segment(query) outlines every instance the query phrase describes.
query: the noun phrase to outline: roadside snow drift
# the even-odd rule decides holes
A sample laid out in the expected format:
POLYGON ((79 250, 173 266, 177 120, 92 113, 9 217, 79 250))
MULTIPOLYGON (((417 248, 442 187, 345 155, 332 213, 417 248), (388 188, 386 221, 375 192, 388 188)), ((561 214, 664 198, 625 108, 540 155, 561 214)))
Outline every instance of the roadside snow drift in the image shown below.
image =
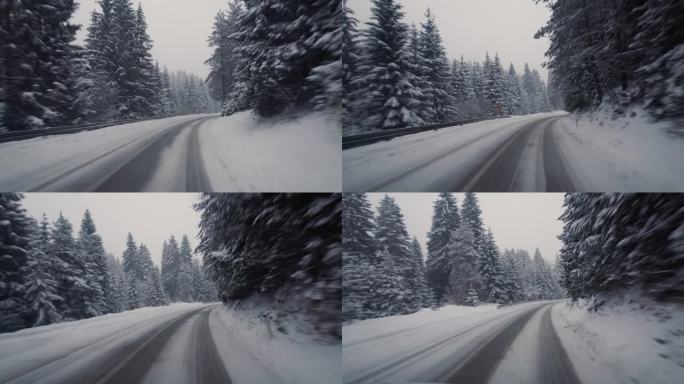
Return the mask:
POLYGON ((556 305, 552 311, 552 322, 582 382, 587 383, 634 383, 669 384, 681 382, 684 374, 684 308, 679 304, 656 303, 636 295, 619 300, 614 300, 602 306, 598 312, 587 312, 586 303, 556 305))
POLYGON ((247 111, 209 121, 200 133, 200 140, 205 167, 215 191, 274 192, 320 192, 341 191, 341 128, 334 115, 322 113, 312 113, 296 118, 259 119, 252 112, 247 111))

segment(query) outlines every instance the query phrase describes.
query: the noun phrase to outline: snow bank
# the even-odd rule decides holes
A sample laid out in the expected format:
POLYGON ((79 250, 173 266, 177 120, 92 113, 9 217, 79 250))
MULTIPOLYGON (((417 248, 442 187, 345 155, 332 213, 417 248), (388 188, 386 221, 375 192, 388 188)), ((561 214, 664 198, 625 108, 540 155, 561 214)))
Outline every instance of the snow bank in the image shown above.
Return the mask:
POLYGON ((575 367, 580 379, 586 383, 634 383, 667 384, 681 382, 684 371, 684 307, 680 304, 666 304, 653 302, 633 293, 612 300, 600 308, 599 312, 590 312, 586 310, 587 303, 556 305, 552 311, 552 319, 554 327, 575 367))
POLYGON ((296 324, 285 324, 276 329, 263 314, 263 310, 255 307, 238 310, 225 306, 211 312, 209 322, 212 334, 216 340, 224 340, 216 345, 233 380, 238 383, 313 384, 340 383, 341 371, 341 349, 339 344, 324 343, 317 341, 310 335, 291 331, 303 328, 296 324))
POLYGON ((60 359, 76 361, 83 360, 94 359, 98 353, 106 353, 112 346, 136 338, 172 317, 207 305, 199 303, 178 303, 162 307, 144 308, 82 320, 55 324, 22 330, 12 333, 0 334, 0 382, 7 382, 10 378, 43 366, 54 360, 60 359))
POLYGON ((559 128, 555 131, 559 135, 561 151, 570 161, 577 174, 582 175, 581 181, 584 191, 647 192, 674 192, 684 190, 684 178, 679 177, 684 159, 684 137, 668 133, 669 122, 652 123, 645 111, 638 109, 631 110, 626 116, 615 120, 611 119, 612 112, 608 108, 604 108, 592 115, 575 115, 570 118, 559 120, 559 128))
POLYGON ((247 110, 233 115, 208 122, 201 131, 199 139, 205 166, 214 190, 220 191, 299 192, 308 192, 341 191, 341 128, 335 116, 319 112, 307 114, 297 118, 282 117, 270 119, 260 119, 247 110))

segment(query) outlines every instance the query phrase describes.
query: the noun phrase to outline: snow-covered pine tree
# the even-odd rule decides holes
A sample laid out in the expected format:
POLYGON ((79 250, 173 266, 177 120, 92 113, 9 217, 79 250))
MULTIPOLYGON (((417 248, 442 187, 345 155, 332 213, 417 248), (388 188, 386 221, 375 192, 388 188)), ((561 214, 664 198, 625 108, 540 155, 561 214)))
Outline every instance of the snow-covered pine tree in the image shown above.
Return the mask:
POLYGON ((0 193, 0 332, 12 332, 28 326, 27 319, 29 312, 28 304, 25 299, 26 291, 25 282, 31 249, 31 222, 20 202, 24 195, 13 193, 0 193))
POLYGON ((464 304, 468 306, 478 306, 480 303, 479 297, 477 292, 478 291, 473 288, 468 288, 467 293, 464 304))
POLYGON ((421 25, 419 50, 428 70, 425 73, 425 77, 427 88, 421 90, 425 97, 425 104, 430 106, 434 112, 434 115, 424 117, 425 123, 436 123, 454 120, 456 116, 454 91, 451 87, 450 77, 450 67, 438 28, 436 24, 434 16, 428 8, 425 15, 426 21, 421 25))
POLYGON ((405 49, 408 41, 408 28, 402 21, 403 14, 401 5, 394 0, 373 0, 371 19, 363 33, 362 49, 360 54, 359 75, 353 82, 354 87, 360 91, 354 95, 354 110, 360 117, 363 125, 367 130, 400 128, 424 123, 417 113, 417 99, 421 94, 410 81, 411 74, 409 58, 405 49))
POLYGON ((179 266, 177 278, 177 284, 178 284, 176 293, 177 297, 177 300, 188 302, 193 302, 192 267, 192 250, 187 236, 183 235, 179 251, 178 258, 179 266))
POLYGON ((60 261, 54 264, 57 269, 53 272, 58 284, 58 293, 64 300, 59 310, 63 317, 68 320, 81 319, 96 316, 97 313, 89 300, 83 299, 93 297, 93 289, 85 279, 86 271, 86 260, 81 256, 78 245, 73 236, 73 226, 61 213, 53 225, 51 237, 52 241, 48 255, 60 261))
POLYGON ((503 303, 511 304, 525 301, 526 299, 523 290, 523 281, 518 269, 513 259, 507 251, 501 257, 503 293, 503 303))
POLYGON ((470 290, 475 290, 475 292, 482 292, 482 283, 478 271, 478 261, 480 258, 476 245, 473 233, 464 217, 464 219, 452 236, 447 249, 448 260, 450 263, 450 272, 448 278, 447 292, 445 294, 448 302, 461 305, 471 303, 472 296, 470 290))
POLYGON ((341 57, 342 45, 342 27, 341 19, 343 12, 343 0, 314 0, 308 13, 311 20, 309 35, 305 41, 306 49, 310 58, 318 56, 322 58, 311 70, 310 74, 307 78, 308 84, 305 88, 312 88, 308 92, 312 93, 311 99, 314 109, 320 110, 329 109, 339 110, 342 96, 342 61, 341 57))
POLYGON ((132 234, 129 233, 127 237, 126 248, 123 254, 123 270, 128 290, 128 301, 130 309, 136 309, 144 306, 144 300, 145 296, 144 289, 144 282, 145 276, 143 263, 140 257, 140 253, 138 247, 133 238, 132 234))
POLYGON ((537 102, 536 93, 537 88, 535 82, 535 80, 528 64, 529 63, 525 63, 524 71, 522 77, 521 84, 523 93, 522 94, 523 104, 525 111, 529 114, 533 114, 539 112, 539 106, 535 103, 537 102))
MULTIPOLYGON (((659 119, 672 119, 680 122, 684 116, 684 93, 682 84, 684 84, 684 72, 681 68, 684 61, 684 32, 682 26, 684 22, 684 5, 681 1, 673 0, 649 0, 642 1, 636 12, 628 13, 629 8, 622 9, 626 19, 623 23, 617 25, 616 28, 629 26, 630 22, 629 16, 641 12, 638 21, 638 33, 633 36, 632 43, 628 50, 635 50, 639 59, 637 75, 638 90, 644 102, 644 106, 650 110, 653 116, 659 119)), ((621 70, 622 77, 629 76, 629 68, 621 70)), ((613 68, 623 68, 622 63, 613 68)))
POLYGON ((406 50, 407 51, 409 66, 409 80, 416 90, 414 98, 414 108, 419 118, 425 122, 431 121, 436 114, 435 106, 428 101, 428 95, 432 93, 432 85, 429 80, 429 67, 427 59, 423 55, 424 51, 421 47, 422 43, 420 33, 413 23, 409 28, 409 37, 406 50))
POLYGON ((390 258, 387 262, 393 263, 396 271, 401 279, 401 292, 407 313, 414 312, 422 308, 421 297, 422 299, 421 277, 417 271, 418 267, 416 257, 412 254, 410 240, 400 208, 392 197, 386 195, 380 202, 376 219, 375 241, 378 247, 384 251, 384 255, 390 258))
POLYGON ((440 193, 438 198, 433 205, 433 213, 431 229, 428 234, 426 272, 428 284, 434 293, 436 304, 441 305, 447 291, 451 264, 450 255, 447 247, 451 241, 453 235, 460 225, 461 219, 458 210, 458 205, 454 196, 450 193, 440 193))
POLYGON ((214 49, 211 57, 204 63, 210 66, 210 70, 207 80, 211 96, 216 100, 220 100, 223 107, 228 99, 228 95, 232 92, 235 81, 235 72, 237 59, 235 51, 237 43, 232 35, 236 30, 238 21, 241 15, 244 10, 241 1, 235 0, 229 1, 228 12, 222 10, 218 12, 214 19, 214 24, 211 36, 209 38, 209 46, 214 49))
POLYGON ((306 315, 320 333, 336 338, 340 338, 341 260, 341 199, 339 194, 205 194, 202 201, 195 206, 201 212, 199 252, 203 254, 206 269, 216 284, 223 301, 231 301, 256 295, 273 300, 273 306, 286 301, 289 309, 298 308, 301 314, 306 315))
POLYGON ((479 266, 479 273, 481 277, 483 286, 483 295, 481 299, 494 303, 499 303, 504 301, 503 297, 502 276, 501 278, 502 269, 500 263, 500 258, 499 251, 494 239, 491 229, 489 229, 483 238, 479 266))
POLYGON ((165 241, 163 246, 161 264, 161 277, 164 290, 172 302, 177 300, 179 265, 179 254, 178 243, 172 235, 168 242, 165 241))
POLYGON ((505 86, 503 70, 498 54, 496 54, 493 61, 487 52, 485 59, 484 66, 484 97, 488 102, 488 108, 485 110, 486 114, 491 116, 496 115, 498 110, 503 111, 506 103, 505 86))
POLYGON ((479 252, 483 241, 484 228, 481 216, 481 210, 478 198, 476 194, 471 192, 465 194, 461 209, 461 217, 463 222, 467 224, 471 231, 473 236, 475 249, 479 252))
POLYGON ((343 11, 341 16, 342 34, 342 126, 345 135, 350 135, 358 132, 357 119, 352 108, 353 101, 352 97, 355 92, 353 85, 353 81, 358 75, 359 52, 358 41, 359 34, 358 27, 358 21, 354 16, 353 12, 350 8, 346 6, 346 0, 343 0, 343 11))
POLYGON ((46 325, 62 321, 62 318, 57 309, 56 304, 61 302, 62 298, 57 295, 57 284, 50 272, 54 269, 53 265, 54 261, 49 258, 46 253, 49 245, 49 224, 44 214, 40 225, 31 218, 32 226, 32 245, 27 264, 25 291, 26 300, 30 315, 27 325, 31 327, 46 325))
POLYGON ((112 295, 113 306, 112 309, 113 312, 121 312, 129 309, 128 306, 128 293, 124 282, 123 269, 121 263, 113 254, 109 253, 107 256, 107 265, 108 273, 112 295))
POLYGON ((79 256, 84 259, 86 275, 84 277, 87 283, 92 289, 92 295, 88 298, 84 298, 92 308, 96 316, 112 312, 113 302, 107 273, 106 258, 106 254, 102 242, 101 236, 97 233, 94 221, 89 210, 86 210, 82 219, 78 242, 79 252, 79 256))
POLYGON ((376 246, 373 236, 375 229, 374 218, 370 203, 365 194, 345 193, 342 198, 342 291, 342 314, 344 320, 362 319, 374 316, 367 309, 367 304, 372 294, 369 281, 372 277, 367 274, 369 266, 380 263, 376 258, 376 246))
POLYGON ((419 303, 420 307, 419 309, 432 307, 434 304, 434 297, 431 289, 427 283, 425 265, 424 259, 420 244, 417 238, 414 236, 411 244, 411 249, 414 259, 416 280, 419 294, 419 303))
POLYGON ((80 118, 83 114, 82 106, 77 103, 81 100, 77 91, 77 80, 73 72, 73 62, 78 59, 73 44, 79 27, 68 23, 77 7, 75 0, 36 0, 28 2, 2 2, 0 8, 4 17, 0 21, 0 36, 3 42, 0 61, 0 87, 4 104, 3 121, 1 125, 12 131, 24 130, 70 123, 80 118))
POLYGON ((506 79, 507 83, 507 93, 509 96, 508 110, 506 112, 510 115, 520 115, 525 113, 523 109, 522 92, 521 88, 520 79, 512 62, 508 71, 506 79))

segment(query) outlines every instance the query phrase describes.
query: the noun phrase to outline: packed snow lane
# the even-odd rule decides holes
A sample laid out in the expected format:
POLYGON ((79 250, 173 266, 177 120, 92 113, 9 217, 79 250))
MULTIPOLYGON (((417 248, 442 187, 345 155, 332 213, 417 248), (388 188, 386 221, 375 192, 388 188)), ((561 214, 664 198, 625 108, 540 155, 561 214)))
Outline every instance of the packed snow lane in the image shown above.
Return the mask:
POLYGON ((483 309, 451 306, 437 311, 425 310, 412 315, 362 321, 343 327, 343 366, 345 383, 410 382, 439 383, 496 383, 500 382, 541 383, 551 382, 565 384, 578 383, 574 370, 552 326, 549 315, 551 307, 557 302, 538 302, 499 308, 488 306, 483 309), (500 380, 502 372, 508 380, 500 380))
POLYGON ((0 357, 0 383, 151 383, 231 383, 230 377, 217 350, 208 322, 209 314, 219 306, 187 304, 157 309, 151 308, 76 322, 27 330, 0 336, 0 346, 5 353, 0 357), (46 350, 27 350, 28 344, 48 342, 46 350))
POLYGON ((343 151, 343 167, 344 189, 349 192, 383 191, 420 192, 449 191, 502 192, 512 191, 531 192, 613 191, 620 192, 645 191, 679 191, 684 185, 674 164, 681 164, 684 160, 684 139, 668 135, 664 129, 654 129, 644 121, 636 121, 598 123, 576 122, 562 112, 555 112, 487 121, 400 137, 392 140, 343 151))

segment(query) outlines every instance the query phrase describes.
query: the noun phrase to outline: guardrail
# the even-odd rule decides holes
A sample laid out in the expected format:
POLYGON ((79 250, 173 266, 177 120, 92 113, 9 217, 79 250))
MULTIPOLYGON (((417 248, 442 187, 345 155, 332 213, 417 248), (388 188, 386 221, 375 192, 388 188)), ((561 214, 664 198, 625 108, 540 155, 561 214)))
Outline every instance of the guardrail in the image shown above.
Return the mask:
POLYGON ((117 125, 134 123, 138 122, 156 120, 171 117, 180 116, 182 115, 172 115, 170 116, 124 120, 101 122, 97 122, 80 124, 67 126, 49 127, 23 131, 13 131, 0 133, 0 143, 26 140, 39 137, 66 134, 75 133, 85 131, 90 131, 100 129, 117 125))
POLYGON ((344 150, 367 145, 382 141, 390 140, 394 138, 412 134, 435 130, 484 121, 512 117, 510 116, 496 116, 498 117, 493 117, 467 120, 455 122, 441 123, 415 127, 395 129, 368 133, 343 137, 342 142, 342 148, 344 150))

